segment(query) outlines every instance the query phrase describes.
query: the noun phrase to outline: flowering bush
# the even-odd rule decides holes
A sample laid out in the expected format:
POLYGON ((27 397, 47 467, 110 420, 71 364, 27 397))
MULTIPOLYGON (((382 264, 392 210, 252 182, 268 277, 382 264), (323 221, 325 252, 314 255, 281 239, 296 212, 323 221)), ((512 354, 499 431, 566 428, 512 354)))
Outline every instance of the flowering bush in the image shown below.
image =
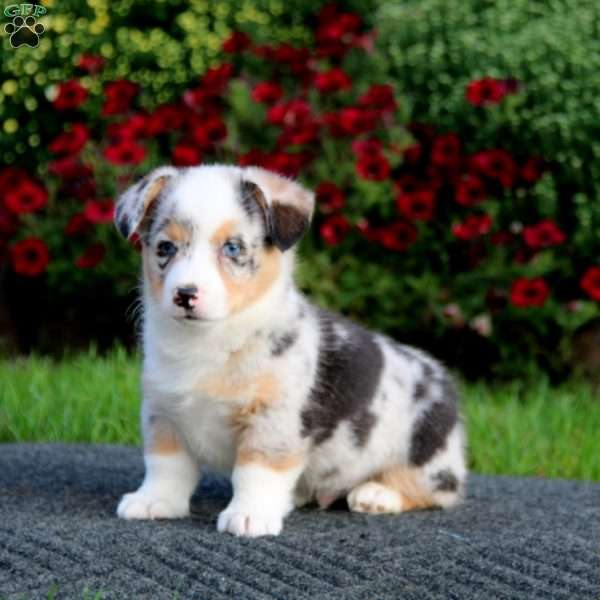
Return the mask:
MULTIPOLYGON (((405 340, 425 345, 449 360, 481 372, 493 368, 500 373, 517 373, 535 363, 561 370, 572 330, 599 312, 600 265, 587 254, 587 238, 579 236, 575 214, 559 210, 556 183, 557 165, 528 145, 505 147, 498 139, 482 141, 468 129, 444 129, 412 120, 405 89, 396 90, 386 73, 387 65, 375 48, 376 34, 358 12, 326 4, 311 18, 315 28, 302 44, 262 42, 251 28, 221 35, 219 59, 198 78, 182 82, 178 93, 154 104, 144 99, 144 86, 126 77, 106 77, 107 61, 97 53, 79 55, 76 72, 49 89, 48 109, 60 127, 41 140, 42 158, 34 172, 21 161, 0 171, 0 228, 5 264, 21 278, 46 276, 54 297, 72 298, 80 288, 101 285, 122 296, 135 284, 136 251, 118 238, 111 225, 115 196, 138 176, 167 161, 183 167, 213 161, 262 166, 299 179, 317 191, 317 212, 311 235, 305 239, 299 274, 302 286, 318 300, 405 340)), ((520 99, 525 82, 510 75, 475 77, 464 83, 460 99, 465 112, 476 110, 483 121, 503 106, 520 99)))

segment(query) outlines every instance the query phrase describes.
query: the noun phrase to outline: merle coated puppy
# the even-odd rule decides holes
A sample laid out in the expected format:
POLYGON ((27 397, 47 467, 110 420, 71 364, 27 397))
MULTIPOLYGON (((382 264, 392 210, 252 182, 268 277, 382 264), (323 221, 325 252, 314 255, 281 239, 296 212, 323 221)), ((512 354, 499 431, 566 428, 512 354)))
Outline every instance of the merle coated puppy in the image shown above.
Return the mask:
POLYGON ((279 535, 285 516, 296 506, 314 502, 324 507, 343 495, 354 512, 393 513, 436 506, 446 508, 458 503, 463 493, 466 476, 463 429, 458 415, 455 388, 444 368, 430 356, 312 305, 296 288, 293 281, 294 247, 309 225, 314 205, 313 194, 294 182, 264 170, 226 166, 202 166, 185 169, 162 167, 152 172, 122 195, 116 211, 116 225, 124 236, 140 235, 143 261, 143 339, 144 351, 142 420, 146 474, 140 489, 122 497, 117 513, 127 519, 180 518, 189 514, 189 502, 204 467, 230 472, 235 495, 218 517, 217 530, 245 536, 279 535))

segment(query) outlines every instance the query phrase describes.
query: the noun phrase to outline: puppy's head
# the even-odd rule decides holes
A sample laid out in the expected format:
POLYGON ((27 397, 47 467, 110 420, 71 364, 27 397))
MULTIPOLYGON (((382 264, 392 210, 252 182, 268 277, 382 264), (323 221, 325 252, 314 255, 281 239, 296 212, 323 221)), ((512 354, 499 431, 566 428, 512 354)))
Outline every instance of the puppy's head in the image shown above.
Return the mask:
POLYGON ((115 219, 116 227, 127 239, 137 232, 141 240, 147 298, 173 318, 206 321, 217 321, 248 308, 260 300, 283 278, 290 275, 291 263, 284 254, 297 243, 308 227, 314 206, 313 194, 294 182, 259 168, 245 168, 218 166, 202 166, 186 169, 163 167, 155 170, 125 192, 118 202, 115 219))

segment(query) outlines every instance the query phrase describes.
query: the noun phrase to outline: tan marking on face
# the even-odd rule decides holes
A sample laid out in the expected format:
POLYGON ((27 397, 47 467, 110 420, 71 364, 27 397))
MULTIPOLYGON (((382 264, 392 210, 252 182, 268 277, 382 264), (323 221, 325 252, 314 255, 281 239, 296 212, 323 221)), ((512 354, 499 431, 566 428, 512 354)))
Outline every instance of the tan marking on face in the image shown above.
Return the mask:
POLYGON ((303 463, 305 457, 301 454, 271 454, 264 451, 240 447, 237 452, 235 466, 243 466, 252 464, 257 465, 277 471, 283 472, 299 466, 303 463))
POLYGON ((247 280, 239 280, 235 279, 228 273, 226 269, 220 268, 222 277, 228 294, 229 309, 231 314, 236 313, 253 304, 261 298, 272 286, 279 277, 281 270, 281 251, 274 247, 263 249, 258 271, 247 280))
POLYGON ((226 241, 235 234, 237 225, 237 221, 232 219, 224 222, 213 234, 210 239, 211 242, 215 247, 220 248, 223 244, 226 241))
POLYGON ((144 442, 144 450, 145 454, 164 455, 176 454, 182 451, 182 445, 178 436, 171 425, 165 422, 164 419, 158 418, 149 424, 147 433, 144 442))
MULTIPOLYGON (((258 301, 271 287, 280 275, 281 267, 281 253, 277 248, 272 247, 261 250, 260 265, 257 272, 247 277, 239 278, 232 274, 227 265, 227 258, 218 253, 218 268, 227 292, 229 313, 234 314, 258 301)), ((223 244, 236 233, 237 222, 231 220, 223 223, 211 237, 211 242, 218 251, 223 244)))
POLYGON ((176 221, 170 221, 163 231, 167 237, 171 240, 180 243, 189 243, 191 239, 191 232, 189 228, 176 221))
POLYGON ((142 251, 143 271, 145 283, 148 285, 151 293, 156 300, 161 300, 163 292, 163 281, 160 275, 152 265, 153 254, 150 248, 144 246, 142 251))
POLYGON ((386 470, 376 476, 373 480, 392 489, 401 495, 402 499, 402 511, 416 510, 436 506, 429 489, 424 485, 422 472, 416 469, 404 466, 397 466, 386 470))

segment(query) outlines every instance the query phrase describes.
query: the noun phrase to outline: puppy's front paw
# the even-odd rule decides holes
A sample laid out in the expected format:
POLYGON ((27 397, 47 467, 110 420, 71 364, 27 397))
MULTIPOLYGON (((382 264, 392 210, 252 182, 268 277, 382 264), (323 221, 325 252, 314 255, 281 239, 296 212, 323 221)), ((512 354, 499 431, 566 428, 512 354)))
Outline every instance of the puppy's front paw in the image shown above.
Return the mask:
POLYGON ((383 485, 376 482, 370 481, 362 484, 353 489, 349 494, 347 500, 350 509, 355 512, 372 513, 396 513, 402 511, 402 500, 399 494, 395 491, 383 485))
POLYGON ((242 507, 233 508, 228 508, 221 512, 218 519, 217 528, 219 532, 227 532, 237 536, 255 537, 267 535, 277 535, 281 532, 283 524, 283 517, 261 514, 254 511, 246 510, 242 507))
POLYGON ((140 490, 136 492, 125 494, 118 505, 117 512, 118 517, 126 519, 166 519, 183 518, 189 516, 189 501, 175 498, 168 498, 140 490))

